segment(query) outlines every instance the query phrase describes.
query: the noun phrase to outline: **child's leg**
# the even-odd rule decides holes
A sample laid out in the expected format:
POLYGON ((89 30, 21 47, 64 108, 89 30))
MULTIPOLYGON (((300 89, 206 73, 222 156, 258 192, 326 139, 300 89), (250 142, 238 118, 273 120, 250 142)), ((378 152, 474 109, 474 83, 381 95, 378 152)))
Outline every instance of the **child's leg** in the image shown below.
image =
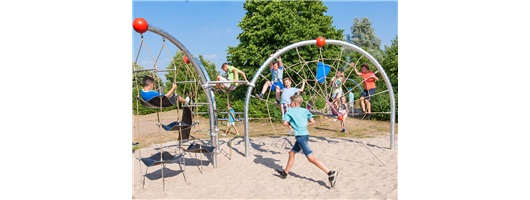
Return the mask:
POLYGON ((277 86, 275 87, 276 93, 276 100, 278 100, 279 101, 281 97, 281 91, 279 90, 281 90, 279 86, 277 86))
POLYGON ((266 81, 264 85, 263 86, 261 93, 261 94, 265 94, 266 91, 271 85, 270 81, 266 81))
MULTIPOLYGON (((216 78, 216 81, 219 81, 221 76, 219 74, 216 78)), ((220 84, 218 84, 220 83, 216 84, 216 89, 219 89, 220 84)))
POLYGON ((235 130, 237 135, 239 135, 239 134, 238 130, 234 124, 232 124, 232 126, 235 130))
POLYGON ((367 107, 367 113, 370 114, 371 112, 371 104, 369 100, 367 99, 365 99, 367 107))
POLYGON ((326 173, 326 174, 330 172, 330 170, 319 160, 312 155, 311 155, 307 157, 308 161, 312 163, 318 167, 326 173))
POLYGON ((179 96, 178 99, 178 101, 182 103, 186 103, 186 99, 183 98, 179 96))
POLYGON ((294 157, 296 153, 292 151, 289 152, 289 157, 287 165, 285 169, 285 173, 289 174, 287 173, 289 172, 291 168, 294 163, 294 157))
MULTIPOLYGON (((225 133, 224 132, 225 135, 228 134, 228 133, 230 126, 227 126, 225 133)), ((229 123, 229 122, 228 121, 228 123, 229 123)))
POLYGON ((365 101, 364 97, 361 97, 360 99, 362 111, 365 112, 366 111, 365 106, 365 101))

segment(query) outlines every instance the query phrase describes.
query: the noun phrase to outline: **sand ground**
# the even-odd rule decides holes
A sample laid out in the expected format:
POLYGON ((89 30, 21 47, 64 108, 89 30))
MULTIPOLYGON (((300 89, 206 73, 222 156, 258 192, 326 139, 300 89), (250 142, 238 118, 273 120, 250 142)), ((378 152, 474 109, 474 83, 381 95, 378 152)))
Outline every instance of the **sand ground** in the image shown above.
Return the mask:
MULTIPOLYGON (((140 125, 140 132, 134 129, 133 140, 143 144, 143 148, 132 152, 133 182, 133 198, 142 199, 284 199, 397 199, 397 157, 398 145, 397 124, 395 150, 390 149, 390 140, 388 136, 390 126, 388 122, 368 121, 364 120, 360 122, 356 119, 347 119, 347 125, 360 139, 362 143, 351 133, 346 134, 339 132, 340 124, 331 120, 324 120, 308 129, 311 135, 309 144, 316 158, 320 159, 328 168, 339 171, 338 179, 335 187, 331 188, 326 174, 308 161, 303 153, 296 154, 294 164, 287 179, 283 179, 273 170, 285 168, 288 158, 288 153, 295 141, 294 136, 285 136, 289 128, 278 125, 274 125, 278 135, 274 135, 270 121, 250 122, 250 153, 247 159, 245 155, 245 143, 242 137, 233 138, 235 133, 233 129, 230 134, 233 143, 231 151, 228 142, 228 137, 220 137, 220 152, 217 156, 217 168, 212 167, 212 154, 198 154, 188 153, 181 159, 166 165, 162 179, 162 165, 147 167, 136 158, 149 156, 158 152, 160 147, 174 155, 179 154, 177 138, 177 133, 165 132, 158 133, 156 123, 157 117, 153 115, 140 116, 140 120, 133 116, 133 125, 135 129, 140 125)), ((174 121, 175 110, 161 114, 162 124, 174 121)), ((208 143, 209 137, 204 131, 191 134, 208 143)), ((195 130, 208 129, 207 118, 198 119, 207 122, 195 130)), ((238 129, 242 135, 244 129, 242 122, 238 129)), ((187 148, 190 141, 182 145, 187 148)))

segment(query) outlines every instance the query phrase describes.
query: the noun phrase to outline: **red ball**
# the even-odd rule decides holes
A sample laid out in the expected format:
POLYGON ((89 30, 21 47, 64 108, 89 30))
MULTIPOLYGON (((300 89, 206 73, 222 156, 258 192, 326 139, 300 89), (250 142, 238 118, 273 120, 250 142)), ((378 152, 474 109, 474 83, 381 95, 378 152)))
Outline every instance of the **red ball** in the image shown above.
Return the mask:
POLYGON ((183 59, 185 63, 189 64, 190 62, 190 60, 189 62, 186 56, 184 56, 183 59))
POLYGON ((338 119, 342 121, 343 120, 343 116, 338 116, 338 119))
POLYGON ((318 37, 316 40, 316 46, 321 47, 323 47, 325 44, 325 38, 323 37, 318 37))
POLYGON ((147 31, 148 29, 148 23, 144 20, 146 19, 140 18, 136 18, 133 22, 133 27, 135 31, 139 33, 143 33, 147 31))

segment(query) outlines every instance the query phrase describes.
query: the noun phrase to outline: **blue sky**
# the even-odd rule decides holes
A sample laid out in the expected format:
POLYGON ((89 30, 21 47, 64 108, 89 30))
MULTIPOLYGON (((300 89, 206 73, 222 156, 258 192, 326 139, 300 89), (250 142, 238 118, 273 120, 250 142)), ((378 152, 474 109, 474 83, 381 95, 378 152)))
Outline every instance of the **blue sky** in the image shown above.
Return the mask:
MULTIPOLYGON (((243 8, 244 1, 207 2, 203 1, 133 1, 133 9, 131 23, 137 17, 144 18, 148 23, 164 30, 176 38, 194 55, 202 54, 205 58, 215 63, 219 71, 222 63, 226 62, 227 50, 229 46, 237 46, 239 42, 236 38, 242 30, 237 26, 247 12, 243 8)), ((333 25, 338 29, 344 29, 344 35, 349 33, 355 17, 361 18, 365 16, 371 20, 377 36, 381 39, 381 48, 385 45, 389 46, 398 33, 398 1, 379 1, 375 2, 363 1, 324 1, 324 5, 329 8, 325 15, 333 17, 333 25)), ((162 37, 148 31, 144 36, 144 41, 155 60, 162 46, 162 37)), ((137 62, 146 68, 153 68, 154 64, 153 60, 146 49, 143 47, 137 62)), ((140 35, 133 30, 131 25, 131 31, 133 35, 133 46, 132 59, 135 60, 141 40, 140 35)), ((171 59, 165 48, 158 60, 158 68, 166 68, 171 59)), ((176 50, 174 45, 166 41, 166 46, 173 57, 176 50)))

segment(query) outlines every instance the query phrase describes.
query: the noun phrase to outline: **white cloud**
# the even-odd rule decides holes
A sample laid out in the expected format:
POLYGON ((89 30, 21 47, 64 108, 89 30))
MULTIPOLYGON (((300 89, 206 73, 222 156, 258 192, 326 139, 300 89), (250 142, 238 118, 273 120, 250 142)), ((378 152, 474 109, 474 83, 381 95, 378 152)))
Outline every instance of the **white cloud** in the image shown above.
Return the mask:
POLYGON ((218 31, 216 30, 213 31, 217 34, 218 34, 218 31))
POLYGON ((219 57, 215 54, 211 54, 213 55, 203 55, 204 58, 209 59, 216 59, 219 57))
POLYGON ((231 32, 231 29, 227 28, 227 32, 231 32))

